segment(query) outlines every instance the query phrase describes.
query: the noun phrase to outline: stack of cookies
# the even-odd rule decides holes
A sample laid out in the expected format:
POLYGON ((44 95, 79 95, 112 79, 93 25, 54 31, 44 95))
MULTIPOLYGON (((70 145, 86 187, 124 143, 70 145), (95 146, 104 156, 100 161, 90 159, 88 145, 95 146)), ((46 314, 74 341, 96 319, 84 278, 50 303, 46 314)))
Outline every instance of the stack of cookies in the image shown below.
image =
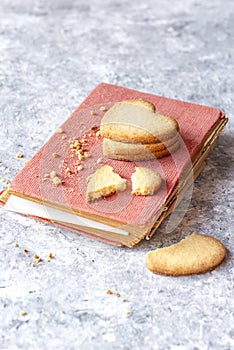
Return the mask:
POLYGON ((155 113, 155 108, 153 104, 147 101, 141 100, 126 100, 115 104, 106 112, 102 119, 100 127, 100 132, 103 137, 103 153, 106 157, 119 160, 132 161, 143 161, 162 157, 168 155, 177 150, 180 144, 179 127, 177 121, 171 117, 155 113))

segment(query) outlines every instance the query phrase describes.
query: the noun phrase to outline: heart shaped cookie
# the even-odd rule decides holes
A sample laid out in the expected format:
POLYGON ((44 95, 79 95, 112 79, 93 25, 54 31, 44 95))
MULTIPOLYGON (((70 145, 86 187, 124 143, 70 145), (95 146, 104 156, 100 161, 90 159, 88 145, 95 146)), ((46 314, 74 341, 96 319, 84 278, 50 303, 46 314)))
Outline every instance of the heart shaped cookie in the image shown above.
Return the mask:
POLYGON ((139 143, 146 144, 162 142, 173 137, 178 133, 179 129, 177 121, 171 117, 155 113, 151 103, 141 100, 127 100, 115 104, 106 112, 102 119, 100 127, 100 134, 104 137, 113 140, 128 143, 139 143))

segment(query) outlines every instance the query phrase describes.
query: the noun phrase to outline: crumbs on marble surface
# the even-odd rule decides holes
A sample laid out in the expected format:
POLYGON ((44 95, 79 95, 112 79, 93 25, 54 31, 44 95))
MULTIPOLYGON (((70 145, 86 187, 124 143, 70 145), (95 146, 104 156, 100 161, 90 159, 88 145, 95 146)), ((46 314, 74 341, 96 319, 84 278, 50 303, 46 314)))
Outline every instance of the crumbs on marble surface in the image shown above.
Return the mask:
POLYGON ((17 153, 16 156, 18 158, 23 158, 24 157, 22 153, 17 153))
POLYGON ((27 315, 27 312, 25 310, 21 310, 20 313, 21 316, 23 316, 27 315))
MULTIPOLYGON (((118 292, 113 293, 114 292, 110 289, 107 289, 106 292, 107 295, 111 295, 112 294, 116 297, 119 298, 120 297, 120 293, 118 292)), ((121 298, 121 302, 125 302, 125 299, 123 298, 121 298)))
MULTIPOLYGON (((45 261, 36 253, 34 253, 33 256, 33 261, 29 262, 28 265, 32 267, 39 266, 41 262, 45 261)), ((51 259, 55 258, 54 254, 51 252, 50 251, 47 255, 47 258, 44 260, 47 262, 51 261, 51 259)), ((30 257, 29 250, 26 248, 24 248, 23 251, 25 255, 25 256, 30 257)), ((13 245, 14 248, 19 248, 19 246, 18 242, 14 242, 13 245)))

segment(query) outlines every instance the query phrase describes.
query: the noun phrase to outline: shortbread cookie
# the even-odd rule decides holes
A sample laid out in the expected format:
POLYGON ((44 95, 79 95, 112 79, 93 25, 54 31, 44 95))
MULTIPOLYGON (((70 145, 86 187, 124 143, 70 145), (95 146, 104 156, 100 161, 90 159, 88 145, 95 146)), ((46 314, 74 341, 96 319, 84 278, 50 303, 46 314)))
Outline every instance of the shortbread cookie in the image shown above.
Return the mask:
POLYGON ((139 153, 142 151, 143 147, 152 152, 164 150, 166 148, 168 148, 173 145, 178 141, 179 141, 179 134, 176 135, 170 139, 166 140, 163 142, 152 143, 148 144, 134 143, 127 143, 113 140, 106 138, 102 139, 104 144, 109 144, 108 147, 112 147, 112 148, 116 149, 117 152, 126 149, 129 151, 127 152, 139 153))
POLYGON ((135 171, 132 175, 131 177, 132 185, 132 194, 137 195, 152 195, 160 188, 162 181, 161 177, 159 173, 151 169, 143 167, 135 167, 135 171))
POLYGON ((197 274, 206 272, 213 269, 223 261, 226 253, 226 249, 220 241, 210 236, 201 235, 197 233, 193 233, 178 243, 166 248, 160 248, 154 251, 148 252, 146 256, 146 265, 149 270, 156 273, 175 276, 197 274))
POLYGON ((163 157, 169 155, 177 150, 180 146, 180 142, 177 137, 177 141, 172 144, 167 146, 167 148, 161 144, 149 144, 145 145, 141 144, 131 144, 112 140, 104 138, 103 143, 103 155, 108 158, 119 160, 132 161, 141 161, 154 159, 163 157), (157 150, 158 147, 162 147, 162 149, 157 150))
POLYGON ((132 143, 142 143, 144 144, 162 142, 172 138, 178 133, 179 129, 177 121, 171 117, 155 113, 149 108, 142 107, 139 102, 129 103, 124 101, 115 104, 106 112, 102 119, 100 127, 100 133, 103 137, 117 141, 132 143))
POLYGON ((154 104, 153 104, 150 102, 146 101, 142 99, 132 99, 128 100, 125 100, 120 103, 131 104, 139 105, 139 106, 147 108, 152 111, 155 112, 155 108, 154 104))
POLYGON ((122 178, 118 174, 114 172, 112 167, 108 165, 104 165, 95 172, 88 177, 88 185, 86 193, 86 202, 90 202, 97 199, 101 197, 106 197, 118 192, 124 191, 126 188, 126 180, 122 178))

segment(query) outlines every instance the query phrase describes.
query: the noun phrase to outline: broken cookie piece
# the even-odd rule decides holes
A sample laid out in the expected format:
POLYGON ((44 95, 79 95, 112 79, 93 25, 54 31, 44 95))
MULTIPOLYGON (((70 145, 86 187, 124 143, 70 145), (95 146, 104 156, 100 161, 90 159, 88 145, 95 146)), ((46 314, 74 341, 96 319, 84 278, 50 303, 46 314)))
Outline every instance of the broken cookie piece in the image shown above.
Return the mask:
POLYGON ((93 201, 101 197, 106 197, 111 195, 117 192, 121 192, 125 190, 126 188, 126 180, 120 177, 120 175, 114 172, 112 167, 108 165, 104 165, 95 172, 88 177, 88 185, 86 193, 86 201, 89 202, 93 201))
POLYGON ((160 188, 162 181, 161 177, 159 173, 151 169, 143 167, 135 167, 135 172, 132 174, 131 178, 132 184, 132 194, 145 196, 146 195, 152 195, 160 188))

